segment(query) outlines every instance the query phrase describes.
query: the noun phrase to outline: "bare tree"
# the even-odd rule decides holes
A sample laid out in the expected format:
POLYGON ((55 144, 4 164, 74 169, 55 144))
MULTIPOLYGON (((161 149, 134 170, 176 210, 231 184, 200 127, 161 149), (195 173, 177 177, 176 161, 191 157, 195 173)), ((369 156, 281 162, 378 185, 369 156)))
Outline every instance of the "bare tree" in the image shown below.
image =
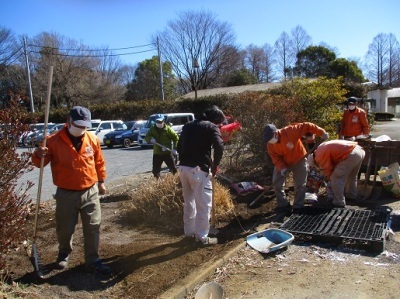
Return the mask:
POLYGON ((260 47, 255 46, 254 44, 250 44, 250 45, 246 47, 246 56, 245 58, 246 66, 259 82, 261 82, 263 75, 263 69, 265 65, 265 57, 263 49, 260 47))
POLYGON ((10 29, 5 28, 0 26, 0 65, 4 65, 2 66, 8 65, 10 61, 14 60, 16 55, 19 51, 20 49, 19 47, 16 51, 15 46, 16 41, 14 36, 10 29))
MULTIPOLYGON (((213 13, 204 11, 197 12, 193 11, 186 11, 178 14, 178 18, 168 23, 167 29, 158 34, 162 56, 166 60, 171 63, 173 70, 180 82, 183 91, 186 92, 199 88, 206 88, 216 81, 217 77, 231 62, 229 55, 234 44, 235 38, 231 25, 225 22, 218 21, 213 13)), ((154 43, 157 37, 153 37, 154 43)))
POLYGON ((275 63, 276 63, 274 51, 273 47, 267 43, 263 46, 264 55, 265 59, 264 61, 265 65, 263 67, 263 75, 262 82, 272 82, 275 80, 274 67, 275 63))
POLYGON ((395 81, 398 81, 398 78, 396 78, 396 74, 399 67, 398 55, 399 53, 399 43, 394 34, 390 33, 387 37, 388 43, 388 65, 387 74, 388 82, 387 82, 389 86, 394 86, 395 81))
POLYGON ((384 86, 386 79, 385 75, 385 71, 389 65, 389 60, 388 53, 389 55, 388 39, 388 35, 381 33, 374 37, 373 41, 370 45, 366 56, 366 60, 369 78, 375 78, 379 86, 384 86))
POLYGON ((291 31, 291 35, 293 51, 293 55, 296 57, 297 54, 312 44, 312 39, 310 35, 308 35, 306 31, 299 25, 292 29, 291 31))
POLYGON ((292 46, 292 41, 289 36, 286 32, 282 32, 282 33, 278 39, 275 43, 275 53, 277 61, 278 69, 282 74, 285 79, 289 74, 290 76, 290 71, 293 67, 294 62, 295 62, 294 58, 292 54, 293 44, 292 46))

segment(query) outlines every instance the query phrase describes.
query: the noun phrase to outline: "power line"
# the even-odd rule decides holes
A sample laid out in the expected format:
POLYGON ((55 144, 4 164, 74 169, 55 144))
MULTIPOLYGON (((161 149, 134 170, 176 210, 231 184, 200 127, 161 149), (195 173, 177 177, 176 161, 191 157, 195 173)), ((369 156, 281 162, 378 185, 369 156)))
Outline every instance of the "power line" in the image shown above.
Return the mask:
POLYGON ((112 51, 117 51, 130 49, 144 47, 150 46, 154 46, 154 44, 150 44, 135 46, 126 47, 122 48, 108 49, 82 49, 74 48, 66 49, 54 47, 47 46, 41 45, 36 45, 30 44, 29 46, 41 48, 45 48, 54 49, 61 51, 82 51, 91 52, 107 50, 112 51))
MULTIPOLYGON (((116 54, 112 54, 94 55, 74 55, 70 54, 54 53, 47 53, 47 54, 56 56, 73 57, 105 57, 130 55, 143 53, 152 51, 156 51, 153 49, 149 50, 147 50, 136 52, 132 52, 116 54)), ((30 53, 36 53, 41 54, 41 52, 37 51, 32 51, 31 49, 30 53)))

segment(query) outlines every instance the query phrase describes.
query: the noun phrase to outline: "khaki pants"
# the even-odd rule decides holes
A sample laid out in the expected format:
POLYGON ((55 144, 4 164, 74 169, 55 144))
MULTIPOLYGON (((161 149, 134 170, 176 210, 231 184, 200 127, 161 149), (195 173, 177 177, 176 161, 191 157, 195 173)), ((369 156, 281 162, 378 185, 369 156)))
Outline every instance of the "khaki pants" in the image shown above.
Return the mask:
POLYGON ((82 223, 84 242, 85 263, 89 265, 99 260, 98 250, 99 244, 99 236, 101 217, 101 209, 97 183, 90 188, 82 191, 65 190, 67 189, 58 188, 54 197, 56 200, 56 231, 59 244, 59 253, 69 255, 72 251, 72 244, 73 236, 78 219, 78 215, 80 214, 82 223))
POLYGON ((331 179, 333 194, 333 204, 337 206, 346 206, 345 196, 353 199, 357 199, 357 176, 360 169, 363 160, 365 155, 365 151, 361 147, 357 145, 345 160, 342 161, 337 164, 330 178, 331 179))
MULTIPOLYGON (((307 164, 305 158, 296 163, 291 169, 291 171, 293 174, 294 186, 295 196, 293 206, 293 208, 299 209, 304 206, 304 202, 306 189, 307 173, 307 164)), ((275 167, 273 173, 273 182, 276 182, 274 186, 274 190, 277 200, 277 207, 284 207, 290 203, 287 199, 284 189, 285 183, 285 178, 281 174, 275 167)))

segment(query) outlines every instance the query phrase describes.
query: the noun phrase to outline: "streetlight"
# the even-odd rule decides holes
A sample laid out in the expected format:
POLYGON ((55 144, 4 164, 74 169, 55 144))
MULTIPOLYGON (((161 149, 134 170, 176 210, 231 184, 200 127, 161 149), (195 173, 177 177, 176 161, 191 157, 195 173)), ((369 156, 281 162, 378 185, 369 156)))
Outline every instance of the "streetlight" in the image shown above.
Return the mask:
POLYGON ((198 70, 199 66, 197 58, 193 58, 192 63, 193 70, 194 74, 194 81, 195 95, 195 99, 197 99, 197 79, 196 70, 198 70))

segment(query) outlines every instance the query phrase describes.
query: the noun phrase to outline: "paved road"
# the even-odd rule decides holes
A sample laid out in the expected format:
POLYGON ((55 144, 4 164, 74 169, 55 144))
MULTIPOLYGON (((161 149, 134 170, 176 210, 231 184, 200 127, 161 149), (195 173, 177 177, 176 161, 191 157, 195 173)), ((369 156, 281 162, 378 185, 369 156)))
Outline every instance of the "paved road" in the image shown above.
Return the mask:
MULTIPOLYGON (((149 172, 151 171, 152 159, 152 149, 142 149, 138 146, 133 146, 129 148, 124 148, 116 147, 109 149, 106 147, 102 147, 103 153, 106 161, 107 177, 106 183, 111 182, 117 179, 135 174, 149 172)), ((56 188, 53 184, 49 165, 44 168, 43 174, 41 200, 47 200, 52 199, 56 188)), ((23 175, 18 182, 19 185, 24 184, 28 180, 36 184, 28 191, 33 201, 36 201, 38 189, 37 185, 39 178, 39 169, 35 168, 33 171, 23 175)), ((27 151, 27 148, 18 148, 17 152, 27 151)))
POLYGON ((382 122, 378 122, 374 127, 374 129, 372 133, 373 134, 373 138, 377 137, 381 135, 388 135, 392 140, 396 140, 400 141, 400 119, 394 119, 396 120, 382 122))
MULTIPOLYGON (((111 182, 118 179, 135 174, 148 172, 151 171, 152 159, 152 149, 142 149, 138 146, 134 146, 129 148, 123 148, 117 147, 110 149, 102 146, 103 153, 105 157, 107 165, 107 181, 111 182)), ((393 140, 400 140, 400 118, 399 120, 380 122, 376 124, 372 133, 374 138, 375 138, 381 135, 388 135, 393 140)), ((51 176, 50 167, 46 166, 44 170, 41 199, 44 200, 52 199, 52 194, 54 194, 56 187, 53 185, 51 176)), ((37 184, 39 176, 39 169, 35 168, 32 172, 25 174, 19 181, 19 185, 28 180, 37 184)), ((37 196, 37 185, 28 190, 33 200, 36 200, 37 196)), ((27 150, 19 147, 18 152, 26 151, 27 150)))

